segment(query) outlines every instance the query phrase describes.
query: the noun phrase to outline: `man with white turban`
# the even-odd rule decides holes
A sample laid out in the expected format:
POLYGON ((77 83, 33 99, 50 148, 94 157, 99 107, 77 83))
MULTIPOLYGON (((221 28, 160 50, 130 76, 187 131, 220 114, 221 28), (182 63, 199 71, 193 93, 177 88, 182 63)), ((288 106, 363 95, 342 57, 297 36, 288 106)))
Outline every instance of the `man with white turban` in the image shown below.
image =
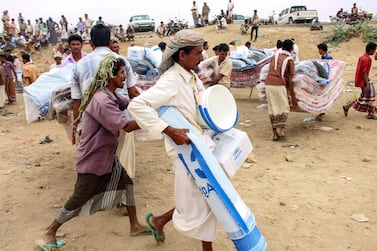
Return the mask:
POLYGON ((163 57, 159 70, 159 78, 155 85, 139 96, 134 98, 128 107, 129 111, 140 127, 154 133, 165 133, 165 148, 172 161, 175 172, 175 187, 174 191, 176 208, 173 209, 160 216, 153 216, 153 214, 148 214, 146 218, 147 222, 151 228, 157 242, 163 242, 165 238, 163 231, 164 225, 172 219, 176 229, 188 236, 202 241, 202 246, 204 251, 208 251, 212 250, 212 242, 215 238, 216 234, 216 218, 206 201, 184 166, 177 156, 177 154, 170 142, 172 140, 178 145, 189 144, 189 139, 187 135, 188 129, 180 129, 174 128, 159 118, 156 111, 160 106, 172 106, 179 110, 182 114, 198 133, 203 133, 199 123, 198 101, 200 92, 204 91, 203 85, 197 75, 193 71, 203 59, 202 54, 204 40, 200 34, 191 30, 186 29, 180 31, 172 38, 165 51, 163 57))

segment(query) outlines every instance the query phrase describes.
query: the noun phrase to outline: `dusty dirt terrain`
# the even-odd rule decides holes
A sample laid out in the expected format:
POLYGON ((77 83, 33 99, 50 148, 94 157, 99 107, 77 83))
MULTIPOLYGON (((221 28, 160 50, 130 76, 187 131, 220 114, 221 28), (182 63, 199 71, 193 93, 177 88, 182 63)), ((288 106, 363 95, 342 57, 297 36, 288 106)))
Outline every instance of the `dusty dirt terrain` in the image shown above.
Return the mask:
MULTIPOLYGON (((271 141, 272 134, 266 109, 257 108, 261 103, 255 90, 249 99, 250 88, 232 89, 237 101, 240 116, 238 128, 247 132, 254 146, 252 157, 255 161, 249 168, 241 168, 232 180, 234 187, 256 216, 259 228, 268 242, 268 250, 295 250, 368 251, 377 250, 377 208, 376 121, 366 119, 366 115, 350 109, 348 118, 343 116, 342 104, 359 96, 359 90, 352 87, 357 58, 365 51, 365 44, 359 39, 354 39, 335 48, 330 47, 331 56, 347 63, 344 70, 345 90, 334 106, 325 115, 322 122, 303 122, 304 118, 315 115, 306 113, 290 113, 286 141, 276 142, 271 141), (360 222, 352 218, 358 215, 366 216, 365 222, 360 222), (331 131, 322 131, 321 126, 330 127, 331 131)), ((41 250, 34 244, 44 229, 54 218, 72 191, 76 176, 74 171, 75 147, 70 144, 62 127, 55 121, 42 121, 26 124, 22 93, 17 95, 17 103, 4 108, 12 114, 0 117, 0 250, 41 250), (53 141, 48 144, 38 144, 48 135, 53 141)), ((77 217, 62 227, 66 244, 62 250, 90 251, 101 250, 201 250, 200 242, 186 237, 176 231, 171 223, 166 225, 166 243, 157 246, 152 236, 129 237, 129 217, 121 216, 117 210, 98 213, 89 217, 77 217)), ((162 141, 136 142, 137 165, 135 191, 139 219, 144 223, 144 217, 149 211, 159 215, 174 206, 172 191, 174 176, 164 150, 162 141)), ((308 27, 285 26, 281 27, 260 27, 258 41, 252 44, 258 48, 269 48, 274 46, 276 39, 295 38, 300 48, 300 60, 319 58, 316 45, 323 40, 332 28, 326 25, 324 31, 309 31, 308 27)), ((218 43, 238 39, 238 44, 245 43, 251 35, 240 35, 239 26, 231 25, 227 31, 216 32, 213 26, 198 29, 203 33, 211 48, 218 43)), ((234 250, 233 244, 227 237, 222 227, 218 223, 218 234, 213 250, 234 250)), ((51 48, 31 57, 43 72, 47 70, 52 60, 51 48)), ((143 35, 136 38, 135 45, 143 45, 147 42, 157 43, 162 39, 152 35, 143 35)), ((373 61, 372 78, 377 83, 377 61, 373 61)), ((129 42, 121 43, 122 52, 126 53, 129 42)), ((84 50, 89 51, 88 45, 84 50)))

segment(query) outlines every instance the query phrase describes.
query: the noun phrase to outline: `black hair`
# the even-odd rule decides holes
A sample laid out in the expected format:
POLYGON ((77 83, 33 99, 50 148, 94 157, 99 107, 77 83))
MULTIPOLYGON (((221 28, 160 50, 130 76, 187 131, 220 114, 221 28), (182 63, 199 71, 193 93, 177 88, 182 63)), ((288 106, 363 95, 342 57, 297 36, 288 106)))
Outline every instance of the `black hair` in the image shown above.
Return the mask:
POLYGON ((172 55, 172 57, 174 61, 174 62, 178 62, 179 58, 179 55, 180 51, 184 51, 184 52, 186 55, 190 53, 195 47, 196 46, 187 46, 182 48, 181 48, 176 52, 172 55))
POLYGON ((229 50, 229 46, 225 43, 220 43, 218 46, 217 52, 218 51, 223 51, 228 52, 229 50))
POLYGON ((292 40, 288 39, 287 39, 283 41, 282 45, 282 49, 289 52, 293 50, 293 46, 294 42, 292 40))
POLYGON ((250 47, 251 46, 251 42, 247 41, 245 44, 246 47, 250 47))
POLYGON ((109 27, 102 24, 97 24, 92 27, 90 33, 91 40, 94 46, 98 47, 101 46, 109 46, 110 43, 111 31, 109 27))
POLYGON ((77 34, 73 34, 69 36, 68 40, 68 44, 70 44, 71 41, 80 41, 78 42, 83 43, 83 40, 81 36, 77 34))
POLYGON ((321 43, 317 45, 317 48, 323 50, 325 52, 327 52, 328 48, 326 44, 325 43, 321 43))
POLYGON ((283 43, 280 39, 278 41, 277 39, 276 45, 277 50, 278 49, 282 48, 283 43))
POLYGON ((158 44, 158 47, 162 50, 160 51, 164 51, 166 48, 166 43, 162 41, 158 44))
POLYGON ((217 45, 212 48, 213 51, 217 51, 219 46, 217 45))
POLYGON ((208 41, 204 41, 203 44, 203 46, 207 46, 208 45, 208 41))
POLYGON ((118 57, 114 63, 114 66, 112 70, 113 77, 114 76, 116 76, 117 75, 119 71, 122 66, 125 66, 125 60, 123 58, 119 57, 119 59, 118 57))
POLYGON ((373 50, 376 50, 377 45, 375 45, 377 44, 373 42, 369 42, 366 46, 366 51, 367 53, 373 50))
POLYGON ((30 62, 30 58, 29 54, 25 54, 27 53, 23 54, 22 55, 22 59, 28 61, 26 62, 30 62))

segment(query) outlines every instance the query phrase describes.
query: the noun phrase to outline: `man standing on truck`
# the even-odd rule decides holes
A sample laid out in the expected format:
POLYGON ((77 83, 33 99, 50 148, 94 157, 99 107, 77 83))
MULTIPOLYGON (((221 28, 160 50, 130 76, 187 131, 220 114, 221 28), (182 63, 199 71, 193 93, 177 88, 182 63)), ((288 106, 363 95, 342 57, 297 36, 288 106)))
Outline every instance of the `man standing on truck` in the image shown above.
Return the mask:
POLYGON ((233 18, 234 2, 233 4, 232 0, 229 0, 227 8, 227 15, 226 19, 230 20, 229 21, 229 23, 233 23, 233 18))
POLYGON ((353 21, 357 19, 358 15, 358 6, 357 8, 356 3, 354 3, 352 8, 351 9, 350 19, 353 21))

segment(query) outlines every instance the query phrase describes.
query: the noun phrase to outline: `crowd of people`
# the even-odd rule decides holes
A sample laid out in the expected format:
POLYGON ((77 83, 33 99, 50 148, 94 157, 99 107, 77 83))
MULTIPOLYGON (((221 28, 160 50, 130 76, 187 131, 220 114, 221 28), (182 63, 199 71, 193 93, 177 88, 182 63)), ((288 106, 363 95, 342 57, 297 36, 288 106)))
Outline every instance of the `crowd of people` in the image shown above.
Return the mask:
POLYGON ((221 29, 226 28, 227 24, 233 23, 233 17, 235 4, 231 1, 233 0, 229 0, 225 12, 223 8, 218 15, 217 13, 215 20, 210 20, 209 18, 210 18, 209 14, 211 10, 207 2, 203 2, 202 10, 200 13, 198 7, 195 0, 194 2, 193 0, 193 4, 191 8, 191 12, 193 20, 194 26, 197 28, 209 25, 211 21, 215 23, 217 29, 221 29))
POLYGON ((2 15, 3 33, 0 42, 1 49, 9 49, 20 48, 29 53, 42 48, 46 48, 50 45, 55 46, 60 39, 63 43, 68 41, 68 37, 73 34, 77 34, 81 36, 84 42, 88 42, 90 37, 89 33, 91 28, 94 24, 104 24, 101 15, 96 22, 89 18, 88 14, 84 14, 84 19, 80 16, 76 25, 70 27, 69 22, 65 16, 66 15, 61 15, 61 19, 57 22, 51 16, 45 19, 41 17, 37 19, 36 18, 33 24, 30 19, 26 19, 21 13, 18 14, 17 19, 10 16, 8 10, 4 10, 2 15))

